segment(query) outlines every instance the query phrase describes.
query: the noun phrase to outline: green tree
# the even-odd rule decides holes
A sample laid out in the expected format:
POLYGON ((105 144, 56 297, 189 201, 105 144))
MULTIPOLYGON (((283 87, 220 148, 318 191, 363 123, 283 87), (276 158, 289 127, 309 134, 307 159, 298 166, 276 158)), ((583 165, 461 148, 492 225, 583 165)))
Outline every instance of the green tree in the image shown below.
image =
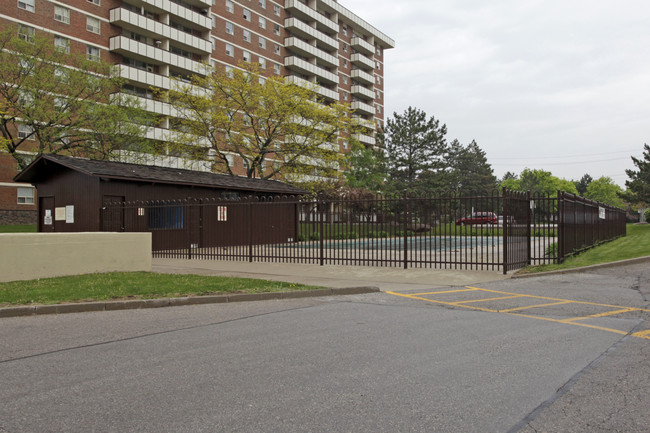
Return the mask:
POLYGON ((629 178, 626 182, 627 191, 623 193, 619 194, 623 199, 631 203, 636 203, 645 206, 650 205, 650 147, 648 144, 644 144, 643 159, 632 157, 632 161, 638 170, 627 169, 626 173, 629 178))
POLYGON ((7 26, 0 33, 0 150, 8 152, 15 158, 20 168, 24 168, 29 162, 24 152, 82 154, 87 157, 104 158, 114 158, 122 149, 138 152, 151 150, 147 141, 142 138, 150 118, 140 107, 136 99, 119 93, 124 82, 112 65, 97 58, 89 57, 84 53, 71 51, 64 45, 55 46, 53 36, 28 33, 22 28, 7 26))
POLYGON ((449 188, 463 192, 483 192, 492 190, 496 188, 497 182, 490 164, 489 164, 485 153, 474 140, 469 145, 465 146, 461 145, 458 140, 454 140, 450 145, 447 159, 448 169, 447 181, 449 188))
POLYGON ((573 182, 553 176, 551 172, 539 169, 532 169, 526 168, 521 173, 518 178, 514 179, 510 178, 501 181, 500 186, 517 191, 530 191, 534 194, 555 195, 558 189, 570 193, 577 194, 576 186, 573 182))
POLYGON ((285 83, 282 77, 264 77, 257 64, 245 63, 240 65, 241 69, 229 70, 218 68, 211 70, 205 76, 194 75, 189 83, 172 79, 172 89, 164 94, 177 113, 178 120, 172 127, 174 131, 170 138, 180 153, 208 161, 214 160, 214 170, 234 174, 228 160, 236 154, 243 160, 247 176, 260 178, 283 177, 288 180, 303 178, 307 175, 316 179, 335 178, 340 175, 339 169, 342 162, 339 145, 339 134, 351 131, 350 110, 347 105, 335 103, 327 105, 319 102, 316 88, 285 83))
POLYGON ((349 142, 351 150, 347 155, 346 170, 344 174, 346 181, 346 186, 351 189, 363 189, 377 193, 383 191, 384 183, 386 176, 386 169, 387 161, 383 149, 377 149, 370 147, 366 147, 356 140, 350 138, 349 142))
POLYGON ((578 181, 573 181, 578 193, 578 195, 583 196, 587 193, 587 189, 589 185, 593 180, 592 176, 588 175, 590 174, 586 174, 578 181))
POLYGON ((445 164, 443 159, 447 148, 445 137, 447 130, 446 125, 442 124, 433 117, 427 118, 426 112, 410 107, 401 115, 394 113, 392 118, 387 119, 383 138, 388 162, 388 189, 394 192, 400 192, 404 190, 411 192, 421 190, 423 186, 421 181, 425 173, 430 176, 445 168, 445 164))
POLYGON ((602 177, 589 183, 589 185, 584 196, 589 199, 617 207, 623 207, 624 203, 619 194, 623 192, 621 187, 615 184, 611 178, 607 177, 602 177))

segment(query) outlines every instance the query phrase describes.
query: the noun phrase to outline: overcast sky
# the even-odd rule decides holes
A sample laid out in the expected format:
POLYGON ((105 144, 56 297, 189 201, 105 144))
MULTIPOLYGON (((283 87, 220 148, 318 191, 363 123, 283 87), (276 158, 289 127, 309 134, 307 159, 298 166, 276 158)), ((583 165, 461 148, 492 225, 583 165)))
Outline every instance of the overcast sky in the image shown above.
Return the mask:
POLYGON ((627 177, 624 170, 633 167, 630 155, 641 157, 644 143, 650 143, 650 0, 491 0, 338 0, 346 7, 395 40, 396 47, 386 52, 385 103, 386 117, 402 113, 410 106, 419 108, 448 126, 448 142, 456 138, 466 145, 474 138, 486 154, 499 179, 507 170, 519 173, 526 167, 544 169, 566 179, 580 179, 585 172, 594 177, 609 176, 622 187, 627 177))

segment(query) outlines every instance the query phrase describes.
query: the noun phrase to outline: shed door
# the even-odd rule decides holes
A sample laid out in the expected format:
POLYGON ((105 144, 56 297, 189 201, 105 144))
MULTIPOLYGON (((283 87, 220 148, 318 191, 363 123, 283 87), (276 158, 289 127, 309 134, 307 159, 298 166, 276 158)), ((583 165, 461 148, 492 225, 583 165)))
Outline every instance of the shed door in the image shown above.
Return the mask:
POLYGON ((55 216, 54 197, 49 197, 39 197, 39 217, 38 226, 39 232, 55 232, 55 216))
POLYGON ((125 223, 124 206, 125 196, 105 195, 103 196, 102 221, 102 231, 119 232, 125 231, 125 223))

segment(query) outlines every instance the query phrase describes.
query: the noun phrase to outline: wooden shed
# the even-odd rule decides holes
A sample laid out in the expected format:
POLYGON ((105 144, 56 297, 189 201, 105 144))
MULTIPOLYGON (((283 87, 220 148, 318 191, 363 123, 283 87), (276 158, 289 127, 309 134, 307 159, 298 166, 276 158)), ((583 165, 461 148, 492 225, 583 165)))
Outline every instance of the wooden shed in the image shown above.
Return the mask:
MULTIPOLYGON (((106 161, 101 161, 57 155, 41 155, 15 177, 15 181, 31 183, 36 187, 38 194, 38 232, 125 231, 154 231, 154 244, 168 238, 187 239, 185 232, 198 229, 192 227, 193 219, 200 218, 201 230, 211 233, 213 239, 228 239, 228 234, 238 232, 234 225, 243 223, 235 210, 241 207, 240 197, 251 196, 262 200, 279 196, 301 196, 305 191, 278 181, 249 178, 206 172, 106 161), (180 203, 218 202, 224 199, 240 206, 231 209, 230 218, 206 218, 202 216, 194 217, 195 212, 180 203), (119 209, 117 217, 113 211, 107 219, 106 208, 119 209), (138 218, 131 218, 126 214, 131 206, 138 218), (179 203, 175 206, 161 206, 171 202, 179 203), (155 232, 167 232, 164 236, 155 232)), ((282 209, 274 208, 274 217, 259 215, 254 223, 254 235, 261 243, 297 238, 297 214, 295 205, 287 203, 282 209), (275 234, 269 238, 268 233, 269 223, 273 226, 275 234)), ((215 207, 214 213, 222 208, 215 207)))

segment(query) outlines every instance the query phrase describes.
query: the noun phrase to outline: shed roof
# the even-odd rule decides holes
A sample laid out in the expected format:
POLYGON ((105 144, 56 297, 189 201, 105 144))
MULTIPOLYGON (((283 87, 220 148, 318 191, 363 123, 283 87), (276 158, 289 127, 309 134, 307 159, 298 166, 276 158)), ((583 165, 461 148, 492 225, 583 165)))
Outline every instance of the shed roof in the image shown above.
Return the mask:
POLYGON ((36 183, 43 180, 47 175, 52 164, 59 165, 90 176, 139 182, 150 182, 181 185, 219 188, 228 190, 300 195, 305 194, 303 190, 275 180, 266 180, 214 173, 127 163, 110 161, 103 161, 49 154, 42 154, 27 167, 14 177, 14 181, 36 183))

